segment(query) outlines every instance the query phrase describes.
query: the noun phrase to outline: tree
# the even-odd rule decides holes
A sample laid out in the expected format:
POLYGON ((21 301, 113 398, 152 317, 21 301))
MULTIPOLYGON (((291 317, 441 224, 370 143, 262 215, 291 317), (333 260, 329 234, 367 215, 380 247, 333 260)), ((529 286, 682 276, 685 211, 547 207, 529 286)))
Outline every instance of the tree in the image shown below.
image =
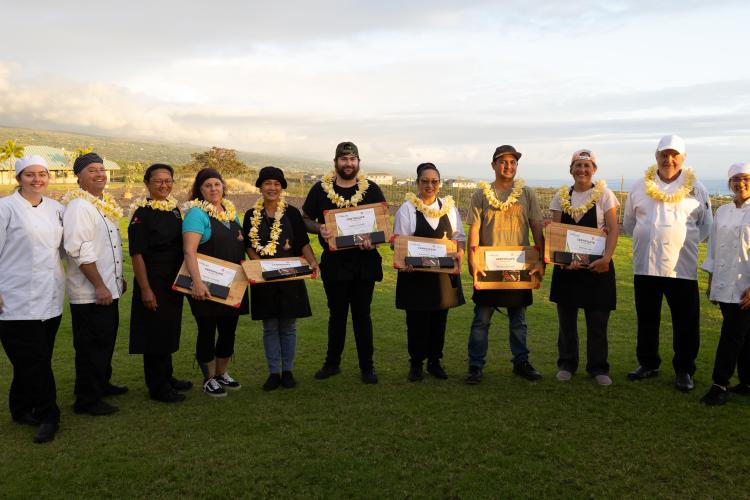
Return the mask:
POLYGON ((199 153, 191 153, 192 161, 184 167, 185 172, 194 173, 203 168, 209 167, 218 170, 224 177, 236 177, 249 173, 248 166, 238 159, 236 150, 216 147, 212 147, 210 150, 199 153))
POLYGON ((144 165, 140 162, 128 162, 123 165, 124 169, 124 186, 125 190, 123 195, 124 199, 130 199, 134 196, 132 192, 135 185, 142 180, 144 172, 144 165))
POLYGON ((12 139, 9 139, 6 143, 0 150, 0 161, 10 160, 12 163, 14 159, 23 157, 24 151, 25 148, 12 139))

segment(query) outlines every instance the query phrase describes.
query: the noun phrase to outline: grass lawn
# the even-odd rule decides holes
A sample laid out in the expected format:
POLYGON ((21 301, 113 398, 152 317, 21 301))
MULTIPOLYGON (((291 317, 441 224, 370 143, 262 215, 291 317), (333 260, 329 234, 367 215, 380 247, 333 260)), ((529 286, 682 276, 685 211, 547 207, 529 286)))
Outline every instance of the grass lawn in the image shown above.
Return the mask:
MULTIPOLYGON (((211 399, 195 388, 183 404, 167 405, 149 401, 143 381, 141 357, 128 355, 129 292, 122 301, 120 333, 113 362, 115 383, 129 385, 130 393, 115 400, 122 410, 114 416, 98 418, 75 415, 72 410, 74 370, 70 316, 67 310, 57 338, 54 365, 62 414, 61 430, 53 444, 32 445, 33 428, 12 424, 6 401, 12 371, 6 357, 0 357, 0 497, 53 498, 76 497, 437 497, 441 498, 510 497, 747 497, 750 490, 749 455, 750 400, 737 397, 721 408, 703 408, 697 401, 708 388, 721 319, 719 310, 702 298, 702 340, 694 393, 682 395, 673 388, 671 329, 666 305, 662 335, 663 372, 658 378, 631 384, 624 375, 635 366, 635 324, 629 239, 622 238, 615 258, 618 276, 618 309, 611 317, 609 332, 613 387, 598 387, 582 370, 569 384, 555 381, 557 321, 554 306, 548 300, 549 275, 528 311, 530 359, 545 376, 541 382, 531 384, 511 374, 506 316, 495 313, 484 383, 477 386, 464 386, 467 338, 472 315, 471 303, 450 312, 444 362, 451 379, 442 382, 429 377, 419 384, 405 381, 408 368, 404 313, 394 308, 395 280, 390 250, 381 248, 386 276, 376 287, 372 311, 380 385, 364 386, 359 379, 351 328, 340 375, 322 382, 312 378, 325 358, 327 309, 321 281, 307 282, 315 317, 298 322, 297 389, 264 393, 260 387, 267 375, 259 322, 242 317, 238 330, 236 353, 229 370, 244 386, 224 399, 211 399)), ((196 329, 186 303, 181 350, 175 356, 176 375, 200 383, 200 372, 193 360, 196 329)), ((467 273, 462 276, 467 297, 472 294, 467 273)))

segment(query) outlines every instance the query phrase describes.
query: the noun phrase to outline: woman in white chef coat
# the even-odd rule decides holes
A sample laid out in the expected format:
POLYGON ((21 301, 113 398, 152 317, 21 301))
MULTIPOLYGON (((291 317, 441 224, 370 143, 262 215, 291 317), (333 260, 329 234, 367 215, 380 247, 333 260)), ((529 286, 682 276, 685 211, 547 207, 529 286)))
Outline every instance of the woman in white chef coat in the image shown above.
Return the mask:
POLYGON ((0 339, 14 370, 14 377, 10 388, 9 403, 12 418, 16 423, 39 426, 33 442, 41 443, 53 440, 59 425, 60 412, 56 402, 56 388, 51 362, 55 338, 62 316, 65 283, 60 251, 63 233, 62 221, 64 208, 60 203, 45 196, 49 181, 49 168, 44 158, 34 155, 19 159, 14 166, 20 189, 0 200, 0 339))
POLYGON ((708 292, 710 300, 720 306, 723 320, 712 376, 713 384, 705 396, 701 399, 701 403, 712 406, 725 404, 731 393, 745 396, 750 395, 750 163, 736 163, 731 166, 728 173, 730 188, 735 196, 733 201, 718 208, 711 231, 707 256, 701 268, 709 273, 709 283, 708 292), (737 367, 738 384, 730 388, 728 383, 737 367))

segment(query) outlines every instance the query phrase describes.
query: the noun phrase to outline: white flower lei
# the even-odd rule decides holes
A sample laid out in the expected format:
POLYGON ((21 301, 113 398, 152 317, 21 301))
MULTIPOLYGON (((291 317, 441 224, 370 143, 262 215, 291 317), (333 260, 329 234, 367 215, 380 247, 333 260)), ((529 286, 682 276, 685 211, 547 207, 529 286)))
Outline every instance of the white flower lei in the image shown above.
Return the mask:
POLYGON ((122 216, 123 212, 115 200, 106 192, 102 193, 102 199, 97 198, 88 192, 80 188, 65 193, 61 199, 61 202, 66 205, 71 201, 78 198, 84 199, 90 203, 101 212, 104 216, 108 218, 113 222, 117 222, 122 216))
POLYGON ((520 195, 525 184, 524 180, 519 178, 514 181, 513 188, 510 194, 504 202, 500 202, 495 195, 494 190, 491 184, 486 182, 480 182, 479 186, 483 191, 483 193, 489 204, 496 209, 501 211, 505 211, 517 202, 520 195))
POLYGON ((170 195, 165 200, 157 200, 142 198, 137 200, 132 203, 129 210, 131 214, 138 208, 148 206, 154 210, 172 212, 177 206, 177 200, 170 195))
POLYGON ((262 196, 257 200, 254 209, 253 215, 251 219, 251 228, 248 234, 253 248, 259 255, 268 256, 276 255, 278 241, 282 231, 281 226, 281 220, 285 212, 286 204, 282 195, 279 201, 275 212, 274 221, 270 233, 270 240, 267 245, 262 247, 259 236, 259 227, 261 220, 261 211, 264 205, 262 196))
POLYGON ((368 188, 368 182, 365 174, 361 170, 357 176, 357 191, 348 201, 334 191, 333 183, 336 176, 335 170, 323 176, 321 182, 321 186, 327 196, 337 207, 342 208, 353 206, 355 206, 362 201, 368 188))
POLYGON ((668 195, 661 191, 656 184, 655 179, 657 170, 657 166, 653 164, 646 172, 644 177, 645 189, 646 194, 655 200, 670 203, 678 203, 690 193, 694 189, 695 176, 691 168, 682 169, 686 176, 683 184, 675 193, 668 195))
POLYGON ((443 203, 441 208, 437 210, 430 208, 417 196, 413 193, 409 192, 405 194, 405 199, 415 205, 416 209, 428 217, 439 218, 445 215, 453 209, 455 205, 454 199, 450 195, 443 198, 443 203))
POLYGON ((606 187, 606 182, 603 180, 598 180, 595 184, 588 200, 583 204, 575 208, 572 207, 568 186, 562 186, 559 190, 558 195, 559 193, 561 207, 564 212, 575 218, 581 217, 591 209, 599 198, 606 187))
POLYGON ((222 199, 221 203, 224 208, 224 212, 219 212, 213 204, 207 201, 195 199, 188 202, 183 205, 183 210, 187 211, 191 208, 198 208, 202 210, 212 217, 222 222, 230 222, 234 220, 236 216, 236 210, 234 205, 230 200, 226 199, 222 199))

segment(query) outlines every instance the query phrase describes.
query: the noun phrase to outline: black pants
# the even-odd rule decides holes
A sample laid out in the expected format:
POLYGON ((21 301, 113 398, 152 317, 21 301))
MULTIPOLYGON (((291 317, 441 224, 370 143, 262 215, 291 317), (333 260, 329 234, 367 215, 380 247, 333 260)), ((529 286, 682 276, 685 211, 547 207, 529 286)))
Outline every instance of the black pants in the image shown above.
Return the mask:
POLYGON ((348 311, 351 304, 352 320, 355 340, 358 352, 359 366, 361 370, 367 370, 373 368, 373 354, 374 350, 373 341, 372 323, 370 315, 370 309, 375 282, 366 280, 334 281, 324 281, 324 285, 330 314, 328 328, 328 346, 326 364, 332 366, 336 366, 340 364, 345 342, 348 311))
POLYGON ((750 310, 741 310, 738 304, 720 303, 723 320, 720 337, 717 349, 712 378, 715 383, 727 387, 736 367, 740 383, 750 385, 750 310))
POLYGON ((414 365, 420 364, 427 358, 430 362, 439 361, 443 356, 443 351, 448 309, 427 311, 406 310, 407 338, 408 350, 410 357, 410 362, 414 365))
MULTIPOLYGON (((587 358, 586 371, 593 376, 609 373, 607 329, 610 310, 600 310, 584 309, 587 330, 586 345, 587 358)), ((558 321, 559 325, 558 344, 559 357, 557 365, 560 370, 565 370, 576 373, 579 363, 579 338, 577 324, 579 308, 557 304, 558 321)))
POLYGON ((657 369, 661 363, 659 352, 659 334, 662 300, 665 296, 672 315, 673 331, 673 367, 676 373, 686 373, 693 375, 696 369, 695 362, 699 348, 699 294, 697 281, 684 279, 634 275, 634 289, 637 318, 637 357, 641 366, 651 369, 657 369))
POLYGON ((144 354, 143 358, 145 381, 151 396, 158 396, 172 391, 170 382, 173 374, 172 354, 144 354))
POLYGON ((30 413, 44 423, 59 423, 60 411, 56 401, 56 386, 51 364, 56 334, 61 321, 61 315, 47 320, 20 320, 0 321, 0 340, 13 367, 13 378, 9 393, 9 405, 12 418, 19 419, 26 413, 30 413))
POLYGON ((222 316, 220 317, 195 317, 198 330, 196 342, 196 360, 200 363, 207 363, 212 361, 215 357, 222 358, 228 358, 232 356, 234 352, 235 336, 237 325, 239 320, 239 316, 222 316))
POLYGON ((112 372, 111 362, 114 350, 119 322, 118 298, 109 305, 105 306, 93 303, 85 304, 70 304, 71 311, 74 347, 76 352, 75 359, 76 380, 75 382, 76 406, 82 408, 98 402, 104 394, 106 388, 110 383, 112 372))

